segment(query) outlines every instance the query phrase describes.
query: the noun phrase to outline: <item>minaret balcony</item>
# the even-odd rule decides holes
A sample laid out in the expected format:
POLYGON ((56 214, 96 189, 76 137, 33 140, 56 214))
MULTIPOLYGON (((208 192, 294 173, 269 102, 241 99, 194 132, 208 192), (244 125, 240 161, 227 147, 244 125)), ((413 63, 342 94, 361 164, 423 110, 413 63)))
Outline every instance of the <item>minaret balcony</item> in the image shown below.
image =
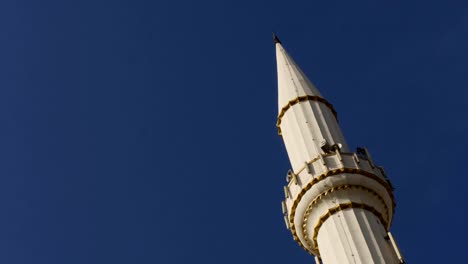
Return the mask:
POLYGON ((291 231, 295 240, 307 251, 314 255, 319 255, 316 238, 322 222, 335 211, 343 210, 354 207, 358 207, 372 212, 388 231, 393 217, 395 206, 392 187, 382 169, 374 164, 369 155, 341 152, 337 149, 331 153, 319 155, 309 162, 304 162, 304 166, 297 171, 289 172, 287 178, 288 183, 285 187, 285 200, 283 204, 283 212, 287 226, 291 231))

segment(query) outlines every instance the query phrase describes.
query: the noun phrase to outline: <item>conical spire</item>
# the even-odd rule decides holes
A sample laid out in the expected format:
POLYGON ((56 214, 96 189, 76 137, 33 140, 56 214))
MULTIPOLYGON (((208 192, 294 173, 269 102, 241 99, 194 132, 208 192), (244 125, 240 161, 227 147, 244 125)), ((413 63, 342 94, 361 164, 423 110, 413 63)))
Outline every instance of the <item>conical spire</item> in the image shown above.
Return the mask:
POLYGON ((273 37, 276 48, 277 67, 278 83, 278 103, 279 111, 288 104, 289 101, 297 99, 298 97, 308 95, 322 97, 318 90, 289 55, 282 45, 277 36, 273 33, 273 37))

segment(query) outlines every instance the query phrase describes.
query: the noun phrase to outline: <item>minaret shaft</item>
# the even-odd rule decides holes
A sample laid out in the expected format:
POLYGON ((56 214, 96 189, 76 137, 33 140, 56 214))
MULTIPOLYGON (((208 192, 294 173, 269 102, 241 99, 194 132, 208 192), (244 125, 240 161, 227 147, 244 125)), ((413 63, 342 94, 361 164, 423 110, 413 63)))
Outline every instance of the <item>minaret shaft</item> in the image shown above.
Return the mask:
POLYGON ((308 252, 319 257, 324 264, 368 263, 394 264, 403 263, 388 236, 388 232, 393 216, 395 204, 393 196, 393 189, 382 168, 375 165, 368 154, 367 150, 360 149, 357 153, 350 152, 338 123, 336 112, 333 107, 319 92, 284 49, 280 41, 275 37, 277 59, 279 112, 277 124, 278 132, 283 138, 292 168, 287 177, 288 183, 285 187, 286 198, 283 205, 283 211, 287 225, 296 241, 308 252))

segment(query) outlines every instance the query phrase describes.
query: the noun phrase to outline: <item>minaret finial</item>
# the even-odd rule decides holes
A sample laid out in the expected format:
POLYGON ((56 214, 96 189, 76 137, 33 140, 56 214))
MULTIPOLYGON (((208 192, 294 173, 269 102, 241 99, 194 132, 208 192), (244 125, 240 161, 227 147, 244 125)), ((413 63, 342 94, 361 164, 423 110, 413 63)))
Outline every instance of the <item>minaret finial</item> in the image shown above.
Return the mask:
POLYGON ((281 42, 275 33, 273 31, 273 40, 275 44, 280 43, 281 45, 281 42))

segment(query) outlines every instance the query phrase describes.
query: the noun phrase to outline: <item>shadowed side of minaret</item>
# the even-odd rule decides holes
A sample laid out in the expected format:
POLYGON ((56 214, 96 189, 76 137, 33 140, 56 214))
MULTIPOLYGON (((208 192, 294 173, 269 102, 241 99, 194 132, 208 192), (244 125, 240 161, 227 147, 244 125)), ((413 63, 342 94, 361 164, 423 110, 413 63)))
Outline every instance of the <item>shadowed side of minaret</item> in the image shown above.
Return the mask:
POLYGON ((278 80, 278 95, 279 111, 277 123, 278 132, 282 136, 293 169, 287 174, 287 184, 284 188, 285 194, 283 209, 286 225, 291 231, 295 240, 307 251, 316 256, 316 261, 328 264, 364 263, 378 263, 387 264, 404 263, 389 230, 393 217, 395 204, 393 194, 393 189, 382 168, 375 165, 366 149, 359 148, 356 153, 350 152, 338 123, 337 114, 332 104, 324 98, 286 51, 278 37, 275 34, 273 38, 276 49, 278 80))

